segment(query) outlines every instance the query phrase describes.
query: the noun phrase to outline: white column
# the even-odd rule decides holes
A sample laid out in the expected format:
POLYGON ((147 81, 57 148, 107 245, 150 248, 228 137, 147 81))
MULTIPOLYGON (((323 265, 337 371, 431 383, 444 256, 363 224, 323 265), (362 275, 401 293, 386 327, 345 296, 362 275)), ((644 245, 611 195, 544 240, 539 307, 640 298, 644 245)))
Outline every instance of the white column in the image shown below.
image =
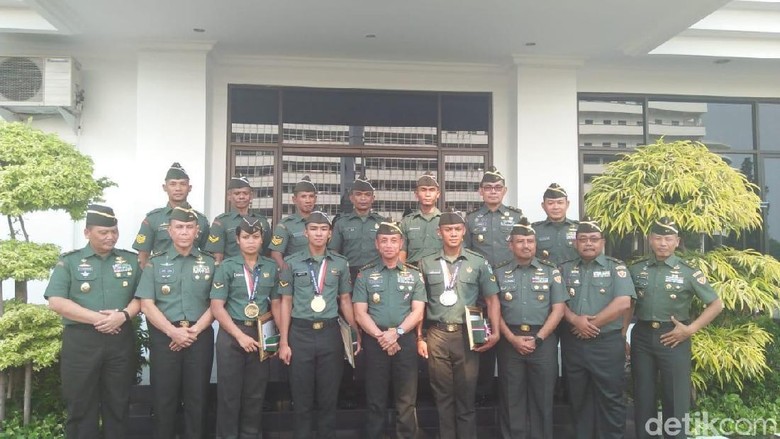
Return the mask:
POLYGON ((196 210, 206 213, 205 199, 208 192, 206 166, 208 140, 207 113, 209 96, 208 77, 208 55, 212 44, 193 44, 156 47, 140 51, 138 55, 137 72, 137 116, 136 125, 137 135, 136 160, 139 165, 137 187, 135 194, 136 205, 144 212, 163 205, 166 197, 161 188, 167 170, 172 162, 179 162, 188 173, 193 188, 188 200, 196 210))
POLYGON ((567 190, 571 202, 569 217, 579 218, 579 164, 577 142, 577 61, 566 59, 515 58, 516 68, 516 93, 517 141, 515 154, 510 154, 516 162, 516 187, 511 188, 518 193, 518 207, 522 208, 532 222, 546 217, 540 205, 545 188, 554 181, 567 190))

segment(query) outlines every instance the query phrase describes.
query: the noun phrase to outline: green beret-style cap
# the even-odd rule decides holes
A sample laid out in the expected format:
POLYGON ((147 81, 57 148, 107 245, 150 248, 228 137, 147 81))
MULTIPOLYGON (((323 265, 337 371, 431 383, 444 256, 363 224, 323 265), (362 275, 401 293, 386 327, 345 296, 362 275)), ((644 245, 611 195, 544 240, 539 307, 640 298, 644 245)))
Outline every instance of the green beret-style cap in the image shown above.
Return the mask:
POLYGON ((325 212, 317 210, 312 212, 306 219, 305 222, 306 225, 311 224, 327 224, 332 227, 332 223, 330 218, 325 212))
POLYGON ((588 217, 587 217, 579 221, 576 233, 596 233, 594 232, 602 233, 602 230, 598 222, 588 217))
POLYGON ((535 235, 535 231, 529 222, 527 218, 523 216, 517 223, 513 225, 510 235, 521 235, 526 236, 535 235))
POLYGON ((236 236, 240 235, 240 232, 243 231, 249 234, 255 233, 259 231, 261 234, 265 231, 263 229, 262 222, 257 218, 251 218, 243 217, 236 228, 236 236))
POLYGON ((680 232, 674 221, 667 217, 662 217, 654 222, 649 232, 659 235, 676 235, 680 232))
POLYGON ((184 222, 190 222, 197 221, 197 216, 195 212, 192 208, 188 203, 184 202, 179 206, 174 207, 170 215, 170 220, 176 220, 184 222))
POLYGON ((252 187, 247 177, 243 176, 233 176, 230 181, 227 188, 228 190, 241 188, 248 187, 252 187))
POLYGON ((315 186, 308 175, 306 175, 294 186, 293 193, 296 194, 300 192, 312 192, 316 194, 317 190, 315 186))
POLYGON ((112 227, 117 225, 117 219, 112 208, 101 205, 93 204, 88 206, 86 220, 86 226, 95 226, 112 227))
POLYGON ((491 166, 484 173, 480 184, 489 183, 504 182, 505 184, 505 179, 503 175, 499 172, 495 166, 491 166))
POLYGON ((174 162, 167 171, 166 175, 165 180, 180 180, 182 179, 189 180, 189 176, 183 168, 178 162, 174 162))
POLYGON ((439 184, 437 181, 435 176, 431 172, 427 172, 419 177, 416 184, 416 187, 426 186, 427 187, 435 187, 440 188, 439 184))
POLYGON ((394 222, 391 218, 387 218, 379 224, 379 228, 377 230, 377 235, 403 235, 398 223, 394 222))
POLYGON ((460 224, 464 224, 465 226, 465 221, 463 216, 461 212, 455 211, 453 207, 446 212, 442 213, 439 220, 439 226, 447 225, 460 224))
POLYGON ((372 192, 376 189, 372 185, 370 181, 364 176, 362 177, 358 177, 354 182, 351 189, 353 191, 368 192, 372 192))
POLYGON ((545 191, 543 197, 545 199, 550 199, 565 198, 568 196, 566 190, 556 183, 552 183, 545 191))

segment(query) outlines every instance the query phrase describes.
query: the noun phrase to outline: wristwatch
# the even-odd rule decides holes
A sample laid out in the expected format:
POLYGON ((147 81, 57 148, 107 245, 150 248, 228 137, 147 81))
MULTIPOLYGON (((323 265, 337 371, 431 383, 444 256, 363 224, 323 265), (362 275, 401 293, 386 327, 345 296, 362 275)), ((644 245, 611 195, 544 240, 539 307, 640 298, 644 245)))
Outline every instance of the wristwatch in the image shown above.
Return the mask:
POLYGON ((536 336, 534 340, 535 342, 536 347, 537 347, 541 346, 544 340, 541 337, 537 336, 536 336))
POLYGON ((400 326, 399 326, 396 328, 396 332, 399 337, 404 335, 405 334, 405 330, 400 326))

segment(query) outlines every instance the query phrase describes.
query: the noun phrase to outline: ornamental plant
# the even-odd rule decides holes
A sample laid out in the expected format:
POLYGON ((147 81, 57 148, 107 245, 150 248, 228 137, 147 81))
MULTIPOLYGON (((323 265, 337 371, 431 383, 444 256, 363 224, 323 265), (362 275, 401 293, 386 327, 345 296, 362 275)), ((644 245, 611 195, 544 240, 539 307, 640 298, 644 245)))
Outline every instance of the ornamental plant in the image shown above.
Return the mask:
MULTIPOLYGON (((689 141, 666 142, 661 138, 656 143, 641 147, 606 166, 604 174, 593 179, 591 191, 585 196, 585 209, 587 214, 598 221, 611 239, 646 236, 653 222, 660 216, 669 216, 689 235, 695 235, 698 242, 704 242, 703 238, 732 233, 736 235, 761 228, 759 188, 702 143, 689 141)), ((745 382, 761 380, 769 370, 766 359, 766 347, 775 340, 766 330, 750 321, 751 316, 772 314, 780 302, 780 263, 773 258, 750 249, 744 250, 722 247, 706 253, 701 249, 683 254, 683 258, 703 271, 723 302, 725 310, 718 319, 692 337, 693 372, 692 377, 694 388, 700 391, 711 385, 721 389, 733 385, 741 390, 745 382)))

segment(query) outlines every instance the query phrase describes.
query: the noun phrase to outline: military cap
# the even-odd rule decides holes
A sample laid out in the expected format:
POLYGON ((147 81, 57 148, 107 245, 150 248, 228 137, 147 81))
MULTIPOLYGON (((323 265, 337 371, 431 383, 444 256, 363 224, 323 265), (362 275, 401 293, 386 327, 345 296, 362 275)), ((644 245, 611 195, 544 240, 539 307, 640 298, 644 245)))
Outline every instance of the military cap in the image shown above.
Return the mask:
POLYGON ((546 199, 551 199, 564 198, 568 196, 566 190, 556 183, 551 183, 548 187, 544 193, 543 198, 546 199))
POLYGON ((497 170, 495 166, 491 166, 484 173, 480 184, 488 183, 505 182, 504 176, 497 170))
POLYGON ((332 223, 330 218, 325 212, 318 210, 314 211, 306 218, 305 223, 306 225, 311 224, 327 224, 332 227, 332 223))
POLYGON ((372 192, 375 190, 370 181, 364 176, 362 177, 357 177, 353 184, 351 191, 372 192))
POLYGON ((86 218, 86 226, 96 226, 111 227, 117 225, 117 219, 112 208, 101 205, 93 204, 88 206, 86 218))
POLYGON ((579 222, 576 233, 602 233, 602 230, 598 222, 594 220, 589 217, 585 217, 579 222))
POLYGON ((189 180, 189 176, 183 168, 178 162, 174 162, 167 171, 166 175, 165 180, 178 180, 182 179, 189 180))
POLYGON ((379 228, 377 230, 377 235, 401 235, 403 234, 398 224, 399 223, 394 222, 391 218, 387 218, 379 224, 379 228))
POLYGON ((176 220, 184 222, 190 222, 197 221, 197 216, 195 212, 192 208, 187 202, 183 202, 181 205, 174 207, 170 215, 170 220, 176 220))
POLYGON ((439 221, 439 226, 447 225, 460 224, 465 224, 464 218, 461 212, 454 210, 454 208, 450 208, 448 211, 441 213, 439 221))
POLYGON ((311 181, 310 176, 306 175, 299 181, 298 181, 294 187, 293 192, 297 194, 297 193, 302 192, 312 192, 317 193, 317 190, 315 186, 311 181))
POLYGON ((248 187, 252 187, 251 186, 247 177, 243 176, 233 176, 230 181, 227 188, 228 190, 248 187))
POLYGON ((251 218, 243 217, 236 228, 236 236, 239 236, 242 230, 248 234, 252 234, 258 232, 264 233, 262 222, 259 218, 251 218))
POLYGON ((649 232, 659 235, 677 235, 679 232, 677 225, 674 221, 667 217, 662 217, 654 222, 649 232))
POLYGON ((435 176, 431 172, 427 172, 418 178, 416 185, 418 187, 424 186, 435 187, 440 188, 439 184, 437 181, 435 176))
POLYGON ((517 223, 513 225, 510 235, 521 235, 526 236, 535 235, 535 231, 525 216, 523 216, 517 223))

